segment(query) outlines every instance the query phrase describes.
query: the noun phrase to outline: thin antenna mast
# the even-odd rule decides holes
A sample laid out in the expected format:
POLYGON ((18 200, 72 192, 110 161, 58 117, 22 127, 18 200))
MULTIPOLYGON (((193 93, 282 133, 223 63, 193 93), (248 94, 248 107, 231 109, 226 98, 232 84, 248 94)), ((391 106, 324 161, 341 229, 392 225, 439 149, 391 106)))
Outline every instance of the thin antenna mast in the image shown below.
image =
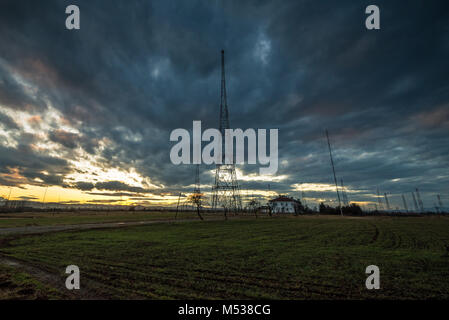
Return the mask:
POLYGON ((341 204, 340 195, 339 193, 337 180, 335 170, 332 154, 332 152, 329 137, 328 131, 327 129, 325 130, 328 144, 329 151, 330 157, 333 173, 334 180, 336 188, 337 196, 340 210, 340 214, 343 215, 341 204))
POLYGON ((179 208, 181 196, 182 193, 179 193, 179 195, 178 199, 176 212, 175 216, 175 220, 177 219, 179 208))
POLYGON ((45 209, 45 200, 48 189, 48 186, 47 186, 44 193, 43 200, 43 206, 45 209))
POLYGON ((379 187, 377 187, 377 197, 379 205, 379 209, 382 210, 383 210, 383 206, 382 201, 380 194, 379 187))
POLYGON ((390 207, 387 195, 387 193, 384 193, 386 204, 387 210, 390 211, 390 207))
POLYGON ((402 198, 404 206, 405 211, 408 212, 408 208, 406 200, 404 194, 402 194, 402 198))
POLYGON ((411 192, 413 199, 414 207, 416 212, 419 212, 419 210, 418 206, 414 192, 411 192))
POLYGON ((344 186, 343 180, 341 177, 341 184, 342 192, 343 202, 345 206, 349 206, 349 201, 347 195, 347 193, 344 186))
POLYGON ((9 202, 12 190, 11 186, 10 188, 9 186, 9 194, 7 200, 9 202))
POLYGON ((442 208, 443 206, 440 195, 438 194, 437 196, 439 207, 442 208))
POLYGON ((423 211, 424 213, 424 208, 423 203, 421 199, 420 194, 418 188, 416 188, 417 199, 418 201, 419 207, 422 213, 423 211))

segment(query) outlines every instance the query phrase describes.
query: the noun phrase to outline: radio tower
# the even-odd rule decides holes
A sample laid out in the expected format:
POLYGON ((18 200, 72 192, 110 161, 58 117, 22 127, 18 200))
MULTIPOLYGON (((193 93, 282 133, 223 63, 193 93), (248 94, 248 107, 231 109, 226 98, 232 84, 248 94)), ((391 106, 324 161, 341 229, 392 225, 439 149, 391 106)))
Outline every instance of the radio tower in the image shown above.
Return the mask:
POLYGON ((416 188, 416 193, 419 207, 422 213, 423 211, 424 213, 424 208, 423 203, 421 199, 420 194, 418 188, 416 188))
POLYGON ((379 187, 377 187, 377 197, 379 205, 379 209, 382 210, 383 210, 383 206, 382 201, 379 190, 379 187))
POLYGON ((438 194, 437 196, 439 207, 442 208, 443 206, 440 195, 438 194))
POLYGON ((334 181, 335 183, 337 196, 338 200, 339 208, 341 216, 343 216, 343 215, 340 196, 338 186, 335 170, 334 164, 333 160, 331 147, 329 139, 328 131, 326 128, 325 132, 326 134, 329 151, 330 157, 333 173, 334 181))
POLYGON ((343 182, 343 179, 341 179, 341 188, 342 192, 343 202, 345 206, 349 206, 349 202, 346 190, 345 189, 343 182))
POLYGON ((414 206, 415 210, 415 212, 419 212, 419 210, 418 206, 414 192, 411 192, 413 199, 414 206))
POLYGON ((408 212, 408 208, 406 200, 404 194, 402 194, 402 198, 405 211, 408 212))
POLYGON ((212 207, 215 211, 218 208, 223 208, 226 214, 227 211, 233 211, 235 212, 241 210, 242 205, 241 203, 240 192, 236 176, 234 160, 229 158, 230 165, 225 163, 225 139, 224 141, 225 134, 225 130, 230 128, 229 125, 229 117, 226 92, 225 70, 224 49, 221 52, 221 68, 222 72, 221 79, 221 91, 220 114, 220 127, 219 129, 222 135, 222 159, 221 164, 216 164, 215 183, 212 189, 212 207))
POLYGON ((387 195, 387 193, 384 193, 386 205, 388 211, 390 211, 390 207, 387 195))

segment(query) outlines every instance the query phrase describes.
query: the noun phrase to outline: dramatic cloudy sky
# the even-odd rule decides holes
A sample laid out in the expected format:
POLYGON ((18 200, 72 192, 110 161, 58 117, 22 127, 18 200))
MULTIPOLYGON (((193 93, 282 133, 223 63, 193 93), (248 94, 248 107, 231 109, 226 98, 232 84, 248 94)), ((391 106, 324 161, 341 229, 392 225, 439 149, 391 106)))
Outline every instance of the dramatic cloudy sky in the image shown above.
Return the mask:
MULTIPOLYGON (((305 197, 310 204, 323 200, 332 205, 336 199, 324 131, 328 127, 333 145, 338 179, 343 178, 350 199, 371 208, 376 199, 376 188, 388 193, 393 207, 402 207, 401 194, 405 194, 411 208, 411 192, 418 187, 426 207, 434 206, 438 192, 444 202, 449 203, 449 3, 445 1, 229 1, 198 0, 122 1, 45 1, 1 0, 0 8, 0 196, 16 199, 42 199, 48 186, 47 201, 114 203, 168 204, 176 202, 178 192, 191 193, 195 169, 188 165, 174 166, 170 161, 170 132, 177 128, 191 128, 193 120, 202 120, 204 128, 218 127, 220 68, 220 49, 226 49, 228 100, 231 128, 279 128, 279 172, 273 177, 258 175, 258 166, 237 166, 243 194, 268 196, 268 184, 273 192, 305 197), (76 3, 81 9, 81 30, 70 31, 65 28, 65 6, 76 3), (381 9, 381 30, 369 31, 365 28, 365 7, 376 3, 381 9)), ((213 167, 201 166, 202 189, 209 191, 213 180, 213 167)))

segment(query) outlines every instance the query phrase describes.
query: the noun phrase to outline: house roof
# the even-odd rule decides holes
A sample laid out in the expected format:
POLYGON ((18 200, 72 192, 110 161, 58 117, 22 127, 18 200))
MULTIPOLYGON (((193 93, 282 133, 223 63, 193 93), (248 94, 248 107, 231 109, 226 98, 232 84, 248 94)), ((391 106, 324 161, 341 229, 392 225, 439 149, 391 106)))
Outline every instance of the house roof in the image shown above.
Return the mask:
POLYGON ((289 197, 283 196, 279 196, 276 198, 268 201, 271 202, 297 202, 297 200, 295 200, 289 197))

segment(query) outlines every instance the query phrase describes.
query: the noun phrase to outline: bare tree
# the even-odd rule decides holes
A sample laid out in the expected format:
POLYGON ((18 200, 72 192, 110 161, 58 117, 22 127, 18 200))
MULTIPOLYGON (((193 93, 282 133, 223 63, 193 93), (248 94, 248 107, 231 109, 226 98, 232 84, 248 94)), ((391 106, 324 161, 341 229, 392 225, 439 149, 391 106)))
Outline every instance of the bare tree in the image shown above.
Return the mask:
POLYGON ((196 205, 198 217, 202 220, 204 220, 200 212, 201 210, 202 200, 204 197, 205 196, 201 193, 195 193, 189 196, 190 203, 191 201, 195 207, 196 205))

